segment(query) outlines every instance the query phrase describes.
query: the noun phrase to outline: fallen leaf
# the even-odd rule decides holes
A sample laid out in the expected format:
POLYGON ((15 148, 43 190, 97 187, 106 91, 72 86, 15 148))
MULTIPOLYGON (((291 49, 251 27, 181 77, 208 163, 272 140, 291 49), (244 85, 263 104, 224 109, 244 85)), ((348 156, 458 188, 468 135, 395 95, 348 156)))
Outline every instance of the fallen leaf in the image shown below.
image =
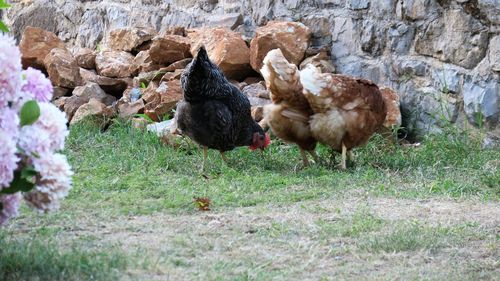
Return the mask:
POLYGON ((195 196, 194 201, 196 205, 200 211, 210 211, 210 207, 211 201, 209 198, 204 198, 196 197, 195 196))

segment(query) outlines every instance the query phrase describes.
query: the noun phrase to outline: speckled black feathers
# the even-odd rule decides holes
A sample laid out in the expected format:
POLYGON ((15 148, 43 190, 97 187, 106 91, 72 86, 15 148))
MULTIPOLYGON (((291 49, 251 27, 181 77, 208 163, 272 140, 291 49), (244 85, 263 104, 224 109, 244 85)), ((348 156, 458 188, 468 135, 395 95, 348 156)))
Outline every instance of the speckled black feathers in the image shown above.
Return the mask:
POLYGON ((181 77, 181 81, 184 99, 178 103, 176 114, 178 128, 186 135, 201 145, 222 151, 230 150, 238 146, 252 145, 252 137, 255 132, 264 133, 262 129, 251 117, 251 107, 248 98, 237 88, 228 81, 222 72, 208 57, 206 50, 202 47, 198 52, 197 56, 186 68, 181 77))

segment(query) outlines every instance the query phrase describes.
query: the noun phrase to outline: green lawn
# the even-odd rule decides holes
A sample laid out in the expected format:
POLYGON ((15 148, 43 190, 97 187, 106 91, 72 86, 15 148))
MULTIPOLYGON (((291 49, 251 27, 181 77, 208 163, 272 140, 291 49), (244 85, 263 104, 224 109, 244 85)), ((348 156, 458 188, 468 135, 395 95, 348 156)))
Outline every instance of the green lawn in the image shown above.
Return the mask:
POLYGON ((500 219, 500 151, 482 150, 473 135, 450 132, 445 136, 428 137, 419 147, 397 147, 376 136, 366 147, 355 150, 356 164, 345 172, 334 169, 327 148, 319 147, 318 151, 325 163, 303 169, 297 148, 274 140, 264 155, 241 148, 228 153, 229 165, 225 165, 216 151, 210 151, 205 174, 200 173, 202 153, 194 144, 184 140, 177 149, 163 145, 155 135, 137 130, 122 122, 116 122, 103 132, 89 121, 72 127, 65 150, 75 172, 74 187, 58 212, 41 216, 24 207, 17 219, 0 231, 0 280, 271 280, 401 279, 406 280, 492 280, 500 278, 499 229, 500 219), (197 211, 193 197, 207 197, 212 201, 209 212, 197 211))

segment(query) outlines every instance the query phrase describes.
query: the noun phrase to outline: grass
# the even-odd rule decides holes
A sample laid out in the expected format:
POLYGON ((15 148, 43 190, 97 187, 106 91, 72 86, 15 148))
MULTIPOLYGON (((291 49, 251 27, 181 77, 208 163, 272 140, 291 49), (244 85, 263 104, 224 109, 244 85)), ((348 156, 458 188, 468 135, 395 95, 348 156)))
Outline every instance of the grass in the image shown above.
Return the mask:
MULTIPOLYGON (((0 230, 0 280, 167 280, 282 280, 308 279, 321 280, 344 279, 432 279, 494 280, 498 275, 499 241, 495 218, 500 194, 499 150, 484 151, 472 135, 453 133, 426 138, 419 147, 405 147, 388 144, 381 136, 375 136, 368 145, 355 151, 355 165, 344 172, 327 165, 316 164, 302 169, 297 148, 275 140, 263 156, 241 147, 227 154, 230 164, 225 165, 216 151, 210 151, 205 174, 199 171, 202 159, 201 149, 186 141, 177 149, 163 145, 155 135, 132 128, 125 122, 116 121, 104 132, 88 120, 72 127, 65 152, 75 172, 73 188, 58 212, 40 216, 23 206, 20 216, 7 227, 0 230), (211 201, 210 212, 199 212, 193 201, 193 197, 208 197, 211 201), (450 214, 433 208, 453 208, 450 214), (439 202, 427 209, 427 202, 439 202), (454 219, 459 215, 467 219, 454 219)), ((329 150, 321 145, 317 151, 322 158, 329 159, 329 150)))
MULTIPOLYGON (((75 204, 84 201, 95 202, 99 209, 105 208, 109 211, 125 214, 150 214, 157 211, 169 210, 174 211, 192 209, 191 202, 193 197, 210 197, 217 207, 239 207, 270 203, 279 203, 283 204, 327 197, 333 193, 341 196, 359 188, 382 196, 394 196, 400 198, 421 198, 439 196, 456 198, 474 196, 498 200, 498 187, 492 186, 495 180, 490 173, 483 172, 482 168, 488 161, 500 158, 499 151, 482 151, 478 145, 467 146, 450 143, 442 137, 427 140, 421 148, 407 149, 384 145, 382 138, 377 138, 366 147, 358 150, 356 167, 347 172, 343 172, 319 165, 306 169, 298 169, 299 156, 296 148, 276 141, 263 157, 242 147, 229 154, 230 166, 225 166, 215 151, 209 152, 208 179, 199 172, 201 161, 201 151, 192 145, 184 145, 178 150, 163 146, 156 136, 133 129, 123 124, 116 124, 104 133, 87 124, 81 124, 73 127, 67 146, 67 153, 76 172, 74 189, 69 199, 75 204)), ((319 154, 328 157, 328 150, 320 146, 319 154)), ((498 171, 494 177, 498 179, 498 171)))
POLYGON ((359 248, 369 252, 382 252, 392 253, 409 251, 424 250, 434 251, 441 248, 462 243, 466 237, 472 237, 479 234, 478 229, 468 225, 450 227, 436 226, 431 227, 423 225, 418 222, 398 224, 388 233, 379 234, 374 236, 368 236, 360 242, 359 248))
POLYGON ((0 271, 0 280, 93 280, 118 280, 118 273, 126 268, 128 263, 126 257, 119 250, 115 249, 88 250, 76 245, 72 245, 63 250, 55 241, 36 239, 39 237, 19 239, 10 238, 3 234, 0 237, 0 271))

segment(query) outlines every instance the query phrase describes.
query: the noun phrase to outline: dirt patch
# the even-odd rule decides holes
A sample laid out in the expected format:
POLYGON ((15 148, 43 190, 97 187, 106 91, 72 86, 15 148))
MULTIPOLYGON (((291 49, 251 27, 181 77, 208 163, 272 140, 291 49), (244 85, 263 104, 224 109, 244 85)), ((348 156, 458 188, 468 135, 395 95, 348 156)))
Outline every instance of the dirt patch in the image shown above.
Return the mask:
POLYGON ((95 237, 99 244, 118 244, 131 253, 145 253, 136 258, 146 263, 145 270, 139 269, 129 272, 130 277, 144 280, 227 279, 247 278, 262 280, 317 280, 322 278, 389 279, 405 277, 405 279, 441 279, 445 278, 472 279, 479 277, 492 278, 498 274, 499 246, 496 239, 477 240, 473 238, 459 245, 452 245, 436 252, 425 250, 395 253, 364 253, 356 250, 357 238, 347 237, 331 237, 321 238, 317 220, 334 222, 348 217, 362 209, 383 220, 389 225, 402 221, 417 220, 422 224, 448 226, 471 223, 493 235, 500 232, 500 204, 493 202, 429 200, 420 201, 382 198, 353 198, 303 202, 284 206, 262 206, 232 209, 216 209, 210 212, 196 212, 189 214, 173 214, 159 213, 149 216, 137 216, 119 217, 106 221, 98 221, 90 217, 83 217, 77 222, 78 227, 66 227, 64 231, 57 234, 62 239, 74 240, 84 237, 95 237))

